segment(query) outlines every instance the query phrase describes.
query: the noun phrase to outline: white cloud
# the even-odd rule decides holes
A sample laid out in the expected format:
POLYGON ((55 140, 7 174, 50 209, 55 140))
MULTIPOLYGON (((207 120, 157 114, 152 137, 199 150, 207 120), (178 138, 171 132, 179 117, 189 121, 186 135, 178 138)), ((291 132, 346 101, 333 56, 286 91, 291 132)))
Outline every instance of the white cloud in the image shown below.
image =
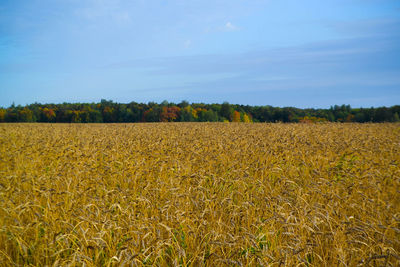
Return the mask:
POLYGON ((241 27, 239 27, 233 24, 233 23, 229 21, 224 24, 224 25, 213 29, 209 28, 208 27, 205 31, 205 33, 213 32, 214 31, 231 32, 241 30, 241 27))
POLYGON ((208 33, 219 32, 229 32, 238 31, 242 29, 242 28, 237 26, 231 22, 229 21, 226 22, 226 23, 221 26, 222 25, 215 27, 209 27, 204 29, 204 33, 208 33))
POLYGON ((226 31, 236 31, 240 29, 240 28, 236 26, 230 22, 229 21, 225 24, 224 29, 226 31))

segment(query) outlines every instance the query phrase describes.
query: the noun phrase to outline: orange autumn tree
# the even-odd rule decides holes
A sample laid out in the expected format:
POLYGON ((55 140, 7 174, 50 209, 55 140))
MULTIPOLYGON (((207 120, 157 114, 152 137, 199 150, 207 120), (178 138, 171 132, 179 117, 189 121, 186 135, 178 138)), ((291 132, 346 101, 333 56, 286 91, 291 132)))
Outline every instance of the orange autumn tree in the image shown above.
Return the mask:
POLYGON ((241 122, 241 119, 240 112, 239 112, 235 110, 232 117, 232 121, 235 122, 241 122))
POLYGON ((163 107, 160 116, 160 121, 165 122, 169 122, 176 121, 176 120, 179 116, 181 108, 180 110, 180 108, 176 106, 171 106, 173 107, 163 107))
POLYGON ((41 110, 44 116, 45 121, 49 122, 53 122, 55 120, 56 116, 56 114, 54 110, 50 108, 44 107, 46 108, 41 108, 41 110))

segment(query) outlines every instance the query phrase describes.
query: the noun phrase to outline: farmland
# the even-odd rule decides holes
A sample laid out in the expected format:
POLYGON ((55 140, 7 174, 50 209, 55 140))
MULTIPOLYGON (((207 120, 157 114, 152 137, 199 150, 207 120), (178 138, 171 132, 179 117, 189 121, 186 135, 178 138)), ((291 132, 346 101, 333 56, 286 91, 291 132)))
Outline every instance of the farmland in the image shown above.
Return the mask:
POLYGON ((333 266, 400 266, 400 125, 395 123, 373 124, 348 124, 326 123, 322 124, 208 123, 143 123, 139 124, 0 124, 0 262, 6 265, 76 265, 97 266, 101 265, 214 266, 297 266, 333 266))

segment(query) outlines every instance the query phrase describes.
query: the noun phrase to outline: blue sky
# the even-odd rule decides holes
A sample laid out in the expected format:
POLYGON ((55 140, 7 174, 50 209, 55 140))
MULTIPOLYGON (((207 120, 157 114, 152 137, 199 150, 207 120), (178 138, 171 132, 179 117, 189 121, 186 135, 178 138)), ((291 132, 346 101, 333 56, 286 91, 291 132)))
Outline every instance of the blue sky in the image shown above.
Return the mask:
POLYGON ((335 104, 349 104, 355 107, 386 106, 400 104, 400 1, 394 0, 245 0, 64 0, 0 0, 0 106, 7 107, 13 103, 23 105, 32 103, 95 102, 106 99, 124 103, 157 101, 221 103, 225 101, 241 104, 306 107, 328 107, 335 104))

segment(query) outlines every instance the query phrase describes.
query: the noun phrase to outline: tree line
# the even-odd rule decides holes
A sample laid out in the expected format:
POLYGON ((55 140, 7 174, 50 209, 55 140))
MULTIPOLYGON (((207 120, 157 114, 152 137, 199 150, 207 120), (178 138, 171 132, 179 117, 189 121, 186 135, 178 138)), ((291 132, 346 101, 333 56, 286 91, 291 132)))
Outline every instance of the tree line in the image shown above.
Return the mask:
POLYGON ((348 105, 338 105, 332 106, 328 109, 303 109, 291 107, 254 106, 231 104, 227 102, 220 104, 190 103, 183 101, 177 104, 164 101, 160 103, 150 102, 146 104, 133 102, 125 104, 102 99, 100 103, 78 103, 44 104, 36 103, 24 106, 14 104, 7 108, 0 108, 0 122, 32 122, 95 123, 140 122, 252 122, 303 122, 307 123, 322 122, 399 122, 400 106, 369 108, 352 108, 348 105))

